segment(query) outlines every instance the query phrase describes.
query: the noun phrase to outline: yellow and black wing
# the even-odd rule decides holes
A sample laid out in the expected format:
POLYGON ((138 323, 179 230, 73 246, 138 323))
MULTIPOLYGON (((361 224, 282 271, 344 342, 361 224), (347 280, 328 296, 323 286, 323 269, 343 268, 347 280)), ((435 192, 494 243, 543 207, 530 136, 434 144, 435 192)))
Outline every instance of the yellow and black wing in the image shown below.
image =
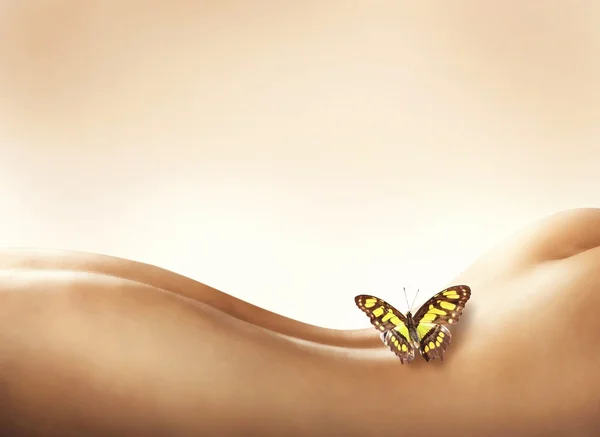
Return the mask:
POLYGON ((450 343, 451 339, 451 332, 443 325, 439 325, 421 324, 417 327, 417 331, 421 340, 420 345, 420 352, 423 358, 427 361, 438 358, 443 359, 443 355, 450 343), (419 334, 423 331, 423 335, 419 334))
POLYGON ((391 305, 386 302, 382 299, 368 295, 360 295, 355 297, 355 302, 359 309, 368 315, 372 324, 381 334, 382 341, 386 345, 399 357, 402 364, 409 362, 413 359, 415 352, 410 340, 405 316, 391 305))
POLYGON ((466 303, 469 299, 471 294, 470 288, 465 285, 459 285, 448 288, 436 294, 424 304, 420 308, 414 316, 414 320, 420 341, 420 353, 426 361, 437 358, 443 359, 443 355, 451 341, 451 333, 444 325, 448 324, 452 325, 458 322, 466 303))
POLYGON ((396 328, 386 332, 381 335, 381 338, 384 344, 388 346, 392 352, 396 353, 402 364, 408 363, 413 360, 415 356, 415 352, 414 348, 408 339, 396 328))
POLYGON ((431 298, 420 307, 413 317, 415 324, 417 327, 420 323, 450 325, 457 323, 462 313, 466 303, 469 299, 471 295, 470 287, 463 285, 459 285, 450 287, 438 293, 431 298))

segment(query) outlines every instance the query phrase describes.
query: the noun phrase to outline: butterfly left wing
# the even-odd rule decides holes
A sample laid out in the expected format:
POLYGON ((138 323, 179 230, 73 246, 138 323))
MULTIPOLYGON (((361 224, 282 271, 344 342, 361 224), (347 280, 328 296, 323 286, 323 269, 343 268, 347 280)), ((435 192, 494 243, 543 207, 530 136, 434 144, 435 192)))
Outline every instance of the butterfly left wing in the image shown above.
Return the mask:
POLYGON ((391 305, 382 299, 368 295, 360 295, 355 297, 355 302, 359 309, 368 315, 373 326, 380 332, 384 332, 396 328, 406 327, 406 320, 405 316, 391 305))
POLYGON ((386 345, 399 357, 402 364, 407 363, 413 360, 415 354, 414 349, 409 340, 410 339, 405 316, 392 306, 382 299, 368 295, 360 295, 355 297, 355 302, 359 309, 369 316, 371 323, 381 334, 382 342, 386 345))
POLYGON ((381 335, 383 343, 389 347, 391 351, 395 353, 403 364, 411 362, 415 356, 415 352, 414 348, 407 338, 396 329, 391 330, 386 332, 381 335))

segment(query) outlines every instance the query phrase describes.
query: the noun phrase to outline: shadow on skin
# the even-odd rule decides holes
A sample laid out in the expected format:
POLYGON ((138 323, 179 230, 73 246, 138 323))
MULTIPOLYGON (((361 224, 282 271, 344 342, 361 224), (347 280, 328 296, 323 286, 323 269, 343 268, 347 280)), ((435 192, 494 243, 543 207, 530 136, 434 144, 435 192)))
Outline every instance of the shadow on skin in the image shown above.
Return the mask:
POLYGON ((344 331, 315 327, 274 314, 185 277, 142 263, 98 255, 46 250, 6 250, 0 253, 0 418, 3 435, 114 435, 375 436, 391 432, 395 435, 496 436, 561 435, 588 436, 600 427, 600 350, 595 339, 600 322, 594 310, 600 303, 600 209, 585 209, 561 212, 527 228, 485 255, 451 283, 470 285, 473 294, 458 325, 452 327, 453 339, 443 361, 426 362, 419 357, 409 365, 401 366, 397 358, 382 344, 374 328, 344 331))

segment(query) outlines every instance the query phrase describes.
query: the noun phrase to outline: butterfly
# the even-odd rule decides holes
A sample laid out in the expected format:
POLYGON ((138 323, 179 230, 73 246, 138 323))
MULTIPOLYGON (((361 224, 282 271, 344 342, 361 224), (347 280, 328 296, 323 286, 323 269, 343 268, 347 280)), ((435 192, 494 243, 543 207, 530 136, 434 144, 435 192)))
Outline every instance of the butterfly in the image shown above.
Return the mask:
POLYGON ((432 297, 420 307, 414 316, 408 311, 406 316, 384 300, 370 295, 360 295, 355 297, 355 302, 359 309, 368 315, 373 326, 379 331, 382 342, 392 350, 399 358, 402 364, 409 363, 414 359, 416 349, 427 362, 436 358, 443 360, 443 355, 451 340, 451 333, 445 325, 452 325, 458 322, 466 303, 471 295, 471 288, 465 285, 457 285, 445 289, 432 297))

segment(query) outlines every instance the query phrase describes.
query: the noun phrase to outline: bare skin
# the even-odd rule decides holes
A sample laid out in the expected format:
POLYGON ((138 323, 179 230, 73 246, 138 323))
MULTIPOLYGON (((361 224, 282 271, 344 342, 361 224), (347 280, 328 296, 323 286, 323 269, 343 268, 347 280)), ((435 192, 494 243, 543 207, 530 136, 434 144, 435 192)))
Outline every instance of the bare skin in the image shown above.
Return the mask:
POLYGON ((0 300, 0 383, 2 435, 145 435, 378 436, 385 432, 415 436, 435 434, 468 436, 535 435, 590 436, 600 425, 600 349, 594 341, 600 322, 594 311, 600 303, 600 209, 561 212, 523 231, 484 256, 452 283, 469 283, 474 293, 459 324, 453 330, 454 338, 443 362, 416 361, 402 367, 394 355, 382 347, 376 330, 335 331, 302 324, 254 306, 195 281, 152 266, 110 257, 57 251, 7 250, 0 254, 0 300))
MULTIPOLYGON (((423 234, 449 219, 438 211, 461 205, 451 221, 473 216, 483 209, 529 213, 534 203, 544 212, 577 204, 597 204, 597 115, 600 110, 597 9, 593 2, 545 2, 542 9, 523 2, 426 2, 391 2, 373 7, 368 3, 284 2, 175 2, 32 0, 5 3, 0 19, 0 236, 3 245, 26 244, 78 248, 108 253, 143 253, 154 248, 141 240, 161 229, 159 238, 192 243, 159 247, 173 265, 210 270, 227 244, 260 247, 268 236, 246 230, 289 209, 290 224, 300 212, 316 219, 327 213, 333 223, 349 222, 340 244, 380 223, 351 217, 361 208, 392 223, 373 237, 405 239, 412 217, 438 217, 422 227, 423 234), (204 261, 190 260, 189 253, 209 236, 214 245, 203 246, 204 261), (409 205, 415 215, 393 212, 396 204, 409 205), (87 232, 90 225, 103 230, 98 236, 87 232)), ((305 325, 268 312, 173 272, 126 260, 88 254, 37 250, 5 250, 0 258, 0 435, 69 435, 416 436, 595 435, 600 394, 596 332, 600 254, 600 211, 578 210, 547 219, 501 245, 451 282, 469 284, 474 291, 444 361, 403 366, 382 346, 375 329, 336 331, 305 325)), ((491 227, 502 228, 499 218, 489 213, 491 227)), ((271 247, 286 242, 273 233, 271 247)), ((329 236, 327 226, 314 240, 329 236)), ((356 311, 348 294, 346 309, 356 311)))

